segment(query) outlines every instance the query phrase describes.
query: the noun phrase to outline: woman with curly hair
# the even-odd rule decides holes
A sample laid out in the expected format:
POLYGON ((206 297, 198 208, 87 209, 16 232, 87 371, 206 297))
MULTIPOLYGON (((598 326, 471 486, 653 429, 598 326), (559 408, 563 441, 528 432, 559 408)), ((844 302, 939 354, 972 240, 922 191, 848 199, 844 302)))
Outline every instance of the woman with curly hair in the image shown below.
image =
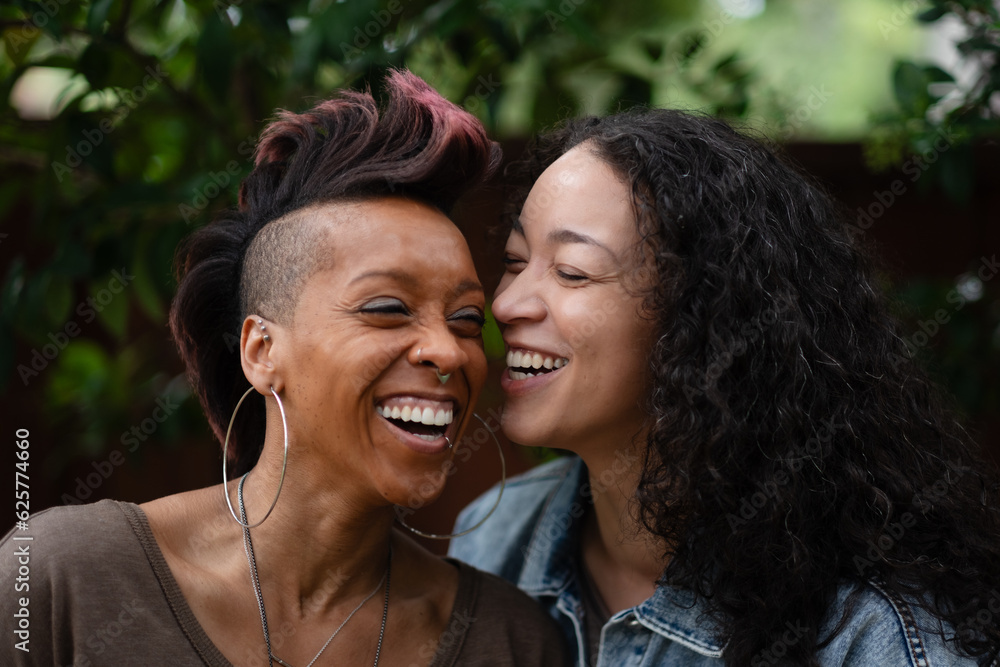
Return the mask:
POLYGON ((172 331, 223 453, 223 484, 137 505, 112 501, 48 510, 31 518, 31 543, 20 534, 5 538, 0 563, 4 615, 9 624, 19 567, 15 547, 30 548, 30 630, 20 647, 9 636, 0 649, 2 665, 208 665, 218 667, 344 665, 527 665, 539 667, 562 664, 561 638, 555 625, 531 599, 500 578, 436 557, 395 529, 396 505, 440 494, 458 437, 469 424, 487 372, 482 340, 484 295, 463 236, 446 214, 459 196, 488 178, 500 156, 479 122, 408 72, 392 72, 386 80, 389 104, 381 110, 369 93, 347 92, 302 114, 284 112, 266 128, 257 147, 255 167, 241 186, 239 209, 226 212, 190 238, 178 255, 181 276, 170 319, 172 331))
MULTIPOLYGON (((526 185, 513 200, 503 274, 492 307, 508 345, 503 430, 515 442, 573 452, 507 483, 499 520, 482 532, 454 540, 450 554, 509 579, 538 600, 560 624, 580 665, 927 665, 992 663, 1000 651, 1000 515, 997 477, 914 362, 878 288, 872 261, 827 195, 765 147, 718 120, 674 111, 645 109, 574 121, 535 141, 514 171, 526 185)), ((496 499, 492 490, 462 513, 457 530, 475 524, 496 499)))

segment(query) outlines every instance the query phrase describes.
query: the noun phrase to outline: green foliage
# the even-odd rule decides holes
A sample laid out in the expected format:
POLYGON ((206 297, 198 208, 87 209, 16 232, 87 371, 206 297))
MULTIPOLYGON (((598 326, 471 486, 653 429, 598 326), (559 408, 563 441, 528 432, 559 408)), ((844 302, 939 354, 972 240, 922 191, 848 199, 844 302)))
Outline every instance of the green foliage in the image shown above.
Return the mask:
MULTIPOLYGON (((670 0, 624 3, 614 12, 585 0, 403 0, 377 1, 112 0, 16 0, 0 8, 0 93, 7 103, 0 124, 0 216, 9 227, 0 239, 4 262, 0 286, 0 375, 7 391, 28 391, 44 403, 53 428, 80 435, 66 440, 66 459, 74 449, 92 456, 118 442, 120 426, 141 420, 167 388, 183 382, 176 367, 164 376, 165 318, 175 286, 171 259, 180 239, 234 203, 239 182, 250 170, 256 136, 276 108, 303 109, 340 87, 378 87, 387 67, 410 67, 454 101, 481 117, 495 136, 522 136, 574 113, 604 113, 628 104, 649 104, 666 77, 701 100, 712 111, 741 114, 749 105, 744 83, 752 75, 734 53, 702 65, 693 45, 685 53, 647 35, 652 15, 664 26, 693 15, 689 4, 670 0), (608 46, 641 54, 643 67, 608 54, 608 46)), ((156 433, 159 440, 202 429, 193 405, 189 415, 156 433)), ((503 354, 495 324, 486 331, 491 356, 503 354)))
POLYGON ((895 64, 892 81, 897 109, 876 117, 876 126, 866 146, 869 163, 878 168, 899 165, 909 154, 934 156, 933 165, 928 174, 957 203, 969 202, 973 180, 972 153, 968 147, 1000 136, 1000 109, 995 101, 1000 95, 1000 10, 996 4, 977 0, 930 0, 927 8, 917 15, 916 20, 928 26, 950 18, 961 25, 961 35, 954 45, 961 57, 955 72, 949 72, 936 65, 901 60, 895 64), (934 145, 940 135, 948 138, 947 146, 934 145))
MULTIPOLYGON (((1000 139, 1000 5, 974 0, 928 0, 927 7, 916 15, 916 21, 929 26, 949 19, 961 27, 954 45, 960 57, 950 73, 938 65, 901 60, 893 67, 892 80, 896 109, 879 115, 865 148, 869 164, 877 168, 897 167, 906 160, 919 159, 926 170, 919 183, 923 189, 936 185, 959 205, 969 202, 975 182, 974 147, 1000 139)), ((951 391, 964 411, 975 417, 992 416, 998 400, 997 379, 1000 368, 1000 298, 995 285, 977 276, 980 266, 954 280, 916 280, 898 293, 902 300, 923 317, 909 317, 910 347, 951 391), (935 325, 931 313, 947 317, 947 326, 935 325), (957 296, 963 287, 972 291, 973 299, 957 296), (928 347, 913 343, 927 339, 928 347)))

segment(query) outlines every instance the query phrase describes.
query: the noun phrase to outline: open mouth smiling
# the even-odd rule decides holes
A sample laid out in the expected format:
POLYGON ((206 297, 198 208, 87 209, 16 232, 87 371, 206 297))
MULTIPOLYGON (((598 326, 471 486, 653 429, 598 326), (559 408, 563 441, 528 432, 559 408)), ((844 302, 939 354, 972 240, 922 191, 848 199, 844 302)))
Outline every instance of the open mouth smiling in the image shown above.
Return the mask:
POLYGON ((512 380, 523 380, 540 375, 554 373, 569 363, 568 358, 550 356, 546 353, 522 349, 508 351, 506 358, 509 375, 512 380))
POLYGON ((376 413, 393 427, 407 434, 428 442, 433 442, 444 437, 449 426, 454 421, 455 403, 450 400, 440 401, 414 396, 398 395, 378 401, 375 407, 376 413))

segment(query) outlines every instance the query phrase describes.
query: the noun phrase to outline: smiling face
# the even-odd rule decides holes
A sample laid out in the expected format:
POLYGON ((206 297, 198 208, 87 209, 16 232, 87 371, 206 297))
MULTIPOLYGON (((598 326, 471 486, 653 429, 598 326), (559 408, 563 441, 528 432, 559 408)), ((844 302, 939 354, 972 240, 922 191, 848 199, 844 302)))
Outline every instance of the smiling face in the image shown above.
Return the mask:
POLYGON ((641 405, 648 387, 646 364, 650 353, 653 323, 641 316, 641 265, 637 264, 639 238, 631 205, 630 190, 609 167, 584 145, 573 148, 547 168, 533 186, 507 242, 504 259, 506 269, 495 295, 492 312, 503 326, 508 368, 500 380, 506 396, 503 418, 503 431, 514 441, 526 445, 562 448, 583 454, 591 447, 621 446, 643 429, 644 417, 641 405))
POLYGON ((374 493, 392 502, 403 503, 451 456, 445 436, 454 443, 469 419, 487 372, 481 336, 485 298, 463 236, 448 218, 430 206, 404 199, 388 198, 349 204, 328 205, 308 212, 302 224, 326 226, 320 241, 329 260, 307 279, 296 302, 291 323, 268 323, 272 359, 285 384, 282 393, 295 450, 334 484, 374 493), (443 384, 438 379, 433 366, 451 377, 443 384))

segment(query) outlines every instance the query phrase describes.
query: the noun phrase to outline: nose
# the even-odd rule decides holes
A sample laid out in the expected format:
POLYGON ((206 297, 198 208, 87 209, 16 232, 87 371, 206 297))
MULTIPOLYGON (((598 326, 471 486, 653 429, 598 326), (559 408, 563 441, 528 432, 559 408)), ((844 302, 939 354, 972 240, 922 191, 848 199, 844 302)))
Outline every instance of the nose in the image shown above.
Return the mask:
POLYGON ((460 344, 454 333, 448 328, 445 322, 439 326, 429 327, 426 334, 412 347, 408 356, 410 363, 435 369, 440 376, 449 376, 471 360, 469 356, 460 344))
POLYGON ((544 320, 546 310, 544 302, 538 292, 538 279, 530 275, 527 267, 523 271, 517 274, 505 274, 496 290, 491 308, 495 319, 502 324, 510 324, 521 320, 527 322, 544 320))

